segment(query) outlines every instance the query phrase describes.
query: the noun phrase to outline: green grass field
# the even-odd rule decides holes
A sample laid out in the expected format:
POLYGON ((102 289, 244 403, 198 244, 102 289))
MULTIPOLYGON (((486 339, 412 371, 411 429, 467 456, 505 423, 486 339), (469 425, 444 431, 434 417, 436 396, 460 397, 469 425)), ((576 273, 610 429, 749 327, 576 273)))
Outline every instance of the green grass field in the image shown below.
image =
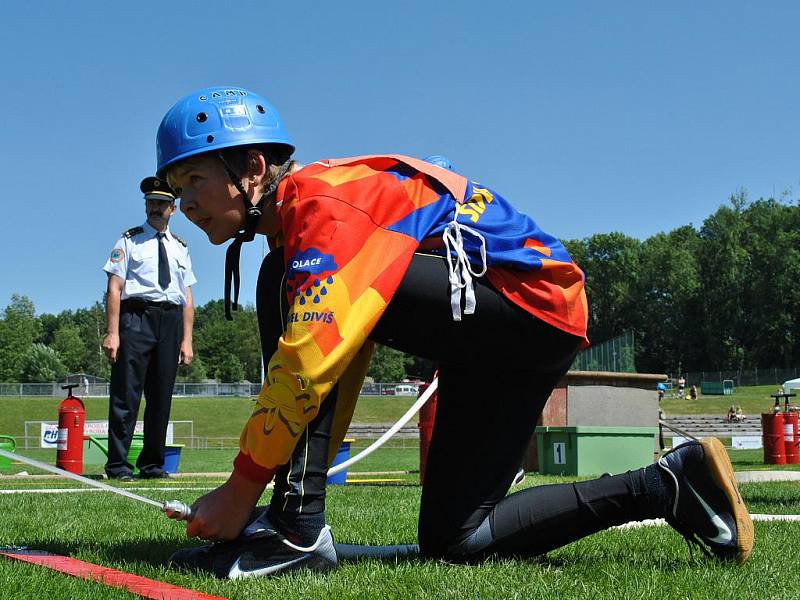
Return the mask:
MULTIPOLYGON (((239 435, 242 427, 252 411, 252 398, 184 398, 178 397, 173 400, 171 420, 192 420, 194 424, 194 436, 226 441, 224 447, 199 450, 183 449, 180 468, 182 472, 228 472, 237 452, 239 435)), ((56 420, 59 399, 47 397, 2 397, 0 401, 0 434, 15 436, 20 452, 35 459, 55 464, 55 450, 34 448, 22 449, 25 421, 56 420)), ((405 470, 418 468, 418 442, 414 440, 390 440, 383 449, 359 463, 359 471, 392 470, 405 470)), ((361 397, 357 405, 353 422, 366 423, 393 423, 413 404, 414 397, 395 397, 361 397)), ((87 398, 85 402, 87 420, 102 420, 107 418, 107 398, 87 398)), ((100 465, 85 465, 85 474, 99 474, 104 471, 100 465)), ((37 471, 19 463, 11 468, 12 473, 37 471)), ((362 449, 373 440, 357 440, 353 446, 353 453, 362 449)))
MULTIPOLYGON (((211 438, 237 438, 245 421, 251 412, 253 399, 237 397, 213 398, 195 398, 175 397, 170 419, 194 421, 194 435, 211 438)), ((768 394, 775 392, 776 386, 739 387, 732 396, 700 396, 698 400, 691 401, 674 398, 665 398, 661 405, 668 415, 691 414, 717 414, 724 417, 730 404, 741 405, 745 414, 755 417, 762 412, 769 412, 773 401, 768 394)), ((19 436, 24 435, 24 422, 38 420, 56 420, 59 399, 50 397, 0 397, 0 434, 19 436)), ((396 421, 413 403, 414 398, 405 396, 361 397, 357 405, 353 421, 359 423, 388 423, 396 421)), ((87 398, 85 402, 87 411, 86 420, 102 420, 107 418, 108 402, 106 398, 87 398)))
MULTIPOLYGON (((708 396, 700 395, 696 401, 676 398, 665 398, 662 402, 662 408, 670 415, 709 414, 726 415, 730 405, 740 405, 744 413, 752 418, 757 418, 761 412, 770 412, 775 400, 769 396, 777 391, 777 386, 772 385, 737 388, 734 394, 727 396, 708 396)), ((794 398, 794 404, 800 402, 799 398, 794 398)))
MULTIPOLYGON (((390 440, 385 446, 359 462, 350 469, 349 473, 409 471, 416 471, 419 466, 419 455, 418 442, 414 440, 390 440)), ((180 474, 201 473, 227 473, 231 470, 233 461, 238 451, 235 447, 223 449, 204 449, 200 450, 184 449, 181 454, 180 467, 180 474)), ((20 454, 39 461, 54 465, 56 461, 56 451, 52 449, 27 449, 18 451, 20 454)), ((0 470, 0 475, 18 474, 24 471, 30 474, 44 474, 40 470, 20 462, 16 462, 11 465, 10 470, 0 470)), ((84 475, 98 475, 103 473, 103 465, 84 465, 84 475)), ((352 446, 352 455, 365 447, 373 440, 362 440, 352 446)), ((392 477, 398 476, 393 473, 392 477)))
MULTIPOLYGON (((390 440, 387 444, 366 458, 353 465, 348 472, 353 477, 361 477, 365 473, 390 473, 387 477, 405 477, 406 471, 412 481, 416 481, 418 477, 416 473, 419 467, 419 448, 417 440, 390 440)), ((233 448, 223 449, 183 450, 180 465, 181 477, 201 473, 228 473, 238 450, 233 448)), ((764 465, 762 450, 728 450, 735 471, 767 470, 800 471, 800 465, 764 465)), ((27 449, 19 452, 26 456, 50 464, 55 464, 56 452, 50 449, 27 449)), ((11 465, 10 471, 0 472, 7 475, 15 474, 25 471, 31 474, 43 474, 42 471, 19 462, 11 465)), ((367 446, 372 440, 360 440, 353 444, 350 454, 354 454, 367 446)), ((87 466, 84 472, 90 475, 103 473, 102 466, 87 466)))
MULTIPOLYGON (((800 598, 800 583, 793 574, 793 560, 800 550, 800 523, 756 523, 756 546, 750 562, 741 567, 714 563, 696 552, 693 560, 683 539, 668 527, 602 532, 534 560, 496 560, 470 567, 416 559, 395 564, 372 561, 344 564, 328 575, 301 573, 273 579, 256 579, 230 582, 168 569, 165 561, 175 549, 194 542, 186 539, 181 524, 168 520, 155 509, 103 492, 40 493, 47 488, 74 489, 82 487, 62 478, 0 478, 0 491, 27 490, 24 494, 0 493, 0 545, 22 545, 68 556, 227 598, 561 598, 800 598)), ((338 542, 380 544, 415 543, 420 490, 416 472, 387 475, 401 480, 399 485, 362 485, 330 486, 327 516, 338 542)), ((0 559, 0 598, 133 598, 131 594, 31 566, 0 559)), ((165 481, 125 484, 136 492, 160 500, 176 499, 189 502, 221 483, 223 477, 191 476, 192 473, 229 472, 236 449, 183 450, 180 477, 165 481)), ((193 418, 196 435, 235 436, 249 411, 249 399, 176 399, 173 419, 193 418)), ((800 514, 800 482, 742 484, 741 491, 753 513, 800 514)), ((417 440, 392 440, 389 445, 350 469, 351 480, 375 477, 364 472, 415 471, 419 465, 417 440)), ((1 399, 0 432, 21 435, 23 420, 52 419, 58 399, 1 399)), ((355 421, 390 422, 410 406, 411 398, 364 398, 355 421)), ((735 400, 751 414, 768 401, 771 388, 739 390, 735 400)), ((736 470, 763 468, 760 450, 729 451, 736 470)), ((715 413, 708 396, 695 403, 669 400, 671 414, 690 413, 682 406, 704 406, 698 413, 715 413)), ((565 482, 571 479, 529 474, 522 486, 565 482)), ((89 419, 102 419, 105 411, 105 399, 88 400, 89 419)), ((53 464, 55 451, 32 449, 24 454, 53 464)), ((12 472, 37 470, 15 463, 12 472)), ((712 401, 726 409, 730 396, 712 401)), ((369 442, 358 440, 354 452, 369 442)))
MULTIPOLYGON (((215 438, 238 438, 243 425, 252 411, 253 399, 238 397, 212 398, 200 397, 196 398, 174 397, 170 419, 175 420, 193 420, 195 436, 215 438)), ((24 422, 37 420, 56 421, 59 399, 51 397, 0 397, 0 434, 20 437, 24 435, 24 422)), ((361 397, 358 401, 353 421, 360 423, 394 423, 413 403, 416 398, 404 396, 388 396, 384 397, 361 397)), ((108 398, 86 398, 86 420, 103 420, 108 418, 108 398)), ((140 414, 144 407, 143 401, 140 414)))
MULTIPOLYGON (((338 570, 324 575, 303 573, 272 579, 253 579, 231 582, 168 569, 165 561, 174 550, 188 544, 181 524, 168 520, 156 510, 103 492, 75 493, 0 495, 0 545, 26 545, 227 598, 537 598, 787 598, 800 596, 800 584, 793 574, 793 559, 800 549, 797 523, 756 523, 756 546, 750 562, 741 567, 715 563, 698 555, 691 559, 684 539, 667 527, 602 532, 534 560, 497 560, 474 566, 458 566, 416 559, 398 564, 369 561, 343 564, 338 570)), ((415 542, 419 486, 398 486, 333 486, 329 489, 328 519, 339 542, 382 544, 415 542)), ((3 598, 128 598, 130 594, 28 565, 0 559, 0 588, 3 598)), ((753 512, 783 514, 800 512, 800 496, 796 483, 744 484, 741 491, 753 512)), ((154 498, 190 501, 219 481, 202 478, 168 482, 168 486, 196 488, 171 492, 145 488, 165 487, 163 482, 136 483, 137 492, 154 498)), ((0 489, 74 487, 65 480, 7 481, 0 482, 0 489)), ((525 485, 558 482, 560 478, 528 476, 525 485)))

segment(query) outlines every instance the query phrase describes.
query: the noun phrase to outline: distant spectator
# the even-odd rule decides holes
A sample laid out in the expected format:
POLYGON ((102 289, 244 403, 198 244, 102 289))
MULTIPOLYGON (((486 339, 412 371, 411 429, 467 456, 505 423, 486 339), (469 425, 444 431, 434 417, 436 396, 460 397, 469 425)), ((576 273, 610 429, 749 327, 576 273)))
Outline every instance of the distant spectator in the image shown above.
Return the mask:
POLYGON ((681 375, 678 380, 678 394, 680 398, 684 397, 685 386, 686 382, 684 377, 681 375))
POLYGON ((741 406, 737 406, 731 405, 728 410, 726 418, 727 421, 733 423, 739 423, 745 421, 746 417, 742 410, 741 406))
POLYGON ((690 389, 690 399, 693 400, 697 400, 698 396, 697 388, 696 385, 692 385, 690 389))

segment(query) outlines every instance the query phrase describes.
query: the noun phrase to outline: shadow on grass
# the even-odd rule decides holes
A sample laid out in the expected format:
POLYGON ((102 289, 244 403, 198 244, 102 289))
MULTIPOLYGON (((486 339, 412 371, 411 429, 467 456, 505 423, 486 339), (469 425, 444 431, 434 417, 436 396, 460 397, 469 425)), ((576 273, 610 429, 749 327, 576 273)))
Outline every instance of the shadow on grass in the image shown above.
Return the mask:
MULTIPOLYGON (((190 543, 173 543, 158 540, 105 543, 101 542, 89 543, 73 542, 63 543, 45 539, 27 539, 24 544, 17 544, 15 548, 33 551, 42 551, 87 561, 100 560, 105 564, 141 563, 156 567, 167 565, 170 556, 178 549, 203 545, 202 542, 190 543), (96 555, 103 558, 93 559, 88 555, 96 555)), ((470 564, 469 562, 458 563, 436 558, 422 556, 419 552, 419 546, 415 544, 384 545, 342 544, 336 543, 337 557, 341 563, 357 563, 365 561, 377 561, 396 564, 408 562, 424 563, 429 562, 438 562, 448 564, 470 564)), ((513 561, 548 567, 561 568, 575 562, 575 559, 558 556, 529 556, 501 557, 492 555, 471 564, 491 563, 513 561)))
POLYGON ((161 540, 114 542, 105 543, 101 542, 87 543, 76 542, 62 543, 49 540, 28 539, 24 543, 16 546, 29 550, 44 551, 54 554, 71 557, 90 562, 94 561, 90 555, 102 556, 102 563, 141 563, 156 567, 161 567, 167 564, 169 558, 176 550, 193 544, 175 544, 161 540))
MULTIPOLYGON (((489 555, 473 561, 451 561, 421 555, 417 544, 383 545, 354 544, 336 543, 337 556, 341 564, 374 561, 399 565, 405 563, 429 564, 434 563, 457 565, 488 565, 514 562, 546 569, 562 569, 585 565, 595 565, 599 562, 608 562, 616 564, 627 564, 631 567, 653 565, 654 558, 650 552, 637 552, 631 555, 628 548, 615 553, 604 546, 598 555, 594 550, 584 550, 577 553, 563 553, 557 549, 547 554, 536 555, 521 553, 510 556, 489 555)), ((15 545, 29 550, 42 551, 108 566, 114 565, 121 570, 131 570, 126 565, 140 564, 156 568, 167 567, 170 556, 179 549, 204 545, 201 540, 169 539, 59 542, 44 536, 38 536, 20 541, 15 545)), ((660 568, 677 569, 705 562, 703 554, 686 551, 658 557, 656 562, 660 568)))

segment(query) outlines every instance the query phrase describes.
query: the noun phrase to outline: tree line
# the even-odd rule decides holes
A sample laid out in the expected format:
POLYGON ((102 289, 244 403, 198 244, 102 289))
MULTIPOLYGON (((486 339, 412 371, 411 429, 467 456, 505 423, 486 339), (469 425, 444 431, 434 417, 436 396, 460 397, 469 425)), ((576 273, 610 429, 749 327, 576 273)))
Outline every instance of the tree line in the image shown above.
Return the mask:
POLYGON ((690 224, 640 241, 621 233, 606 233, 564 243, 585 274, 590 308, 589 337, 594 342, 601 342, 629 329, 636 334, 636 369, 641 372, 669 372, 793 367, 800 364, 800 324, 796 318, 800 308, 800 207, 796 201, 765 199, 749 202, 743 190, 707 218, 699 229, 690 224))
MULTIPOLYGON (((106 316, 104 303, 98 300, 91 307, 64 311, 56 315, 48 314, 36 315, 34 304, 25 296, 14 293, 0 320, 0 382, 49 382, 59 380, 69 373, 86 373, 109 379, 111 367, 102 350, 102 344, 106 329, 106 316)), ((193 339, 195 356, 192 367, 180 367, 179 377, 181 381, 198 382, 211 378, 225 382, 260 381, 260 343, 255 309, 251 306, 241 307, 232 323, 225 320, 223 302, 216 299, 196 308, 193 339)))
MULTIPOLYGON (((800 364, 800 325, 795 317, 800 310, 800 205, 794 201, 762 199, 750 203, 741 191, 706 219, 699 229, 690 224, 642 241, 618 232, 595 234, 584 239, 564 241, 573 258, 585 272, 590 311, 589 338, 596 344, 630 330, 635 333, 635 369, 645 372, 668 372, 792 367, 800 364)), ((0 382, 47 382, 59 380, 68 373, 88 373, 108 379, 110 368, 101 347, 106 328, 105 306, 100 300, 87 308, 37 315, 32 301, 24 295, 13 294, 0 319, 0 382)), ((191 368, 180 368, 180 381, 261 381, 261 359, 257 317, 253 305, 242 306, 231 322, 225 320, 222 300, 214 300, 196 308, 194 336, 195 359, 191 368)), ((377 381, 400 381, 409 376, 430 377, 431 364, 388 348, 377 347, 369 373, 377 381)))
MULTIPOLYGON (((0 319, 0 382, 51 382, 61 380, 68 374, 85 373, 108 379, 111 368, 102 350, 102 344, 106 329, 105 303, 97 301, 90 307, 37 316, 33 302, 25 295, 13 294, 0 319)), ((191 367, 179 367, 178 381, 197 382, 213 379, 223 382, 261 381, 261 359, 258 323, 255 308, 251 305, 240 306, 232 322, 224 319, 224 304, 222 300, 214 300, 196 307, 193 337, 195 356, 191 367)), ((414 359, 395 350, 381 347, 375 353, 369 374, 379 381, 401 381, 409 370, 413 372, 414 359)))

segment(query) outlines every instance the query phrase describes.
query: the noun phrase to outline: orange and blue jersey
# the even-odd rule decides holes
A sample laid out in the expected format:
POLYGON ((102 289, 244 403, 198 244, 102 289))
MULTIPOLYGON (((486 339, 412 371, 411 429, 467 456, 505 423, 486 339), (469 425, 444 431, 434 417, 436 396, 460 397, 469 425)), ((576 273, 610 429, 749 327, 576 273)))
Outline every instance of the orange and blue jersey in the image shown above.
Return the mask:
MULTIPOLYGON (((448 233, 458 235, 458 244, 470 265, 485 266, 485 275, 499 292, 537 318, 585 341, 588 311, 583 274, 558 240, 542 231, 533 220, 519 212, 492 189, 423 161, 396 154, 320 161, 307 166, 281 181, 276 200, 281 221, 290 309, 286 329, 270 362, 255 410, 243 430, 235 470, 250 479, 267 483, 279 467, 288 461, 302 431, 318 412, 319 406, 333 386, 339 381, 339 403, 354 405, 372 352, 367 339, 398 287, 416 251, 451 255, 442 238, 448 233)), ((460 316, 460 292, 453 308, 460 316)))

